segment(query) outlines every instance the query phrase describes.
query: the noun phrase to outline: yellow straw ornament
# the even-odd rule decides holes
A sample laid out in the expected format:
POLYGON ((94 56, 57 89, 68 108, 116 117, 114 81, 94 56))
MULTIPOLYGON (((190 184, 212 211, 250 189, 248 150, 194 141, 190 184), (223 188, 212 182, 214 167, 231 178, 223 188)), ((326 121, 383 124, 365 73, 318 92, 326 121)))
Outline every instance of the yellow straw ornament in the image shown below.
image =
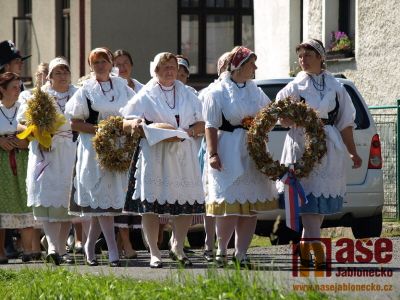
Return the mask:
POLYGON ((66 121, 65 116, 57 112, 56 103, 53 97, 48 94, 37 87, 34 90, 32 99, 28 100, 25 115, 26 124, 27 128, 16 136, 20 139, 24 139, 28 138, 30 141, 36 139, 40 145, 41 145, 45 148, 51 148, 52 137, 57 131, 66 121))

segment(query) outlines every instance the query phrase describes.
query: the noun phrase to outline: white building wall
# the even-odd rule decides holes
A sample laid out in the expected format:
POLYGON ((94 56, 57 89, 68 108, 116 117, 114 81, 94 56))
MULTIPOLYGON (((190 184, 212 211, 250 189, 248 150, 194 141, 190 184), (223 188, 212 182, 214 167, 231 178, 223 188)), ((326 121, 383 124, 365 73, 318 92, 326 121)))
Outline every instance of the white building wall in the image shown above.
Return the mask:
POLYGON ((37 0, 32 2, 32 23, 34 32, 31 39, 32 43, 32 56, 30 60, 32 73, 35 72, 37 67, 40 62, 47 62, 47 63, 57 55, 57 28, 56 24, 57 20, 56 13, 57 13, 56 6, 56 2, 52 0, 37 0))
POLYGON ((284 77, 288 76, 290 70, 296 57, 295 51, 295 47, 300 41, 300 0, 254 0, 254 28, 255 51, 258 56, 257 62, 258 68, 256 75, 257 78, 263 78, 284 77))
POLYGON ((18 15, 18 1, 2 0, 0 0, 0 41, 7 40, 12 40, 13 38, 13 28, 12 17, 17 17, 18 15))
MULTIPOLYGON (((369 105, 386 105, 395 104, 395 100, 400 98, 400 58, 399 54, 400 48, 400 40, 398 37, 400 30, 400 19, 398 16, 400 9, 400 2, 396 0, 379 1, 370 0, 366 1, 356 1, 356 14, 355 18, 356 26, 355 58, 335 61, 328 61, 328 70, 335 73, 342 73, 351 80, 353 80, 369 105)), ((315 28, 320 24, 320 20, 315 20, 315 28)), ((310 11, 311 16, 314 11, 310 11)), ((318 13, 319 7, 316 12, 318 13)))
POLYGON ((157 53, 168 51, 174 53, 177 51, 177 0, 152 1, 146 0, 123 0, 113 1, 111 6, 109 0, 94 0, 91 5, 90 28, 86 36, 90 36, 90 44, 87 48, 87 54, 93 48, 101 46, 105 46, 114 51, 121 48, 126 50, 131 53, 134 63, 133 76, 144 83, 150 79, 149 68, 149 63, 157 53))

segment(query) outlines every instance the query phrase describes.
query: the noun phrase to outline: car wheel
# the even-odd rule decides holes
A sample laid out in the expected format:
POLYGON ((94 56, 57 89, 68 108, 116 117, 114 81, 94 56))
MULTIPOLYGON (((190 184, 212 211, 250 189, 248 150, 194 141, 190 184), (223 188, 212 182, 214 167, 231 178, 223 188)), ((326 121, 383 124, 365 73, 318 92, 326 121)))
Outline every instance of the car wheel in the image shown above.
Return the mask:
POLYGON ((301 229, 299 233, 287 227, 284 222, 280 222, 278 226, 278 230, 274 233, 271 232, 270 238, 272 246, 273 245, 285 245, 290 243, 290 242, 294 243, 298 243, 300 241, 301 237, 301 229))
POLYGON ((191 248, 201 248, 204 246, 205 240, 205 231, 199 230, 200 231, 196 231, 188 232, 187 236, 190 247, 191 248))
POLYGON ((382 213, 379 214, 374 216, 361 218, 357 218, 353 220, 351 228, 354 236, 357 239, 367 238, 378 237, 381 235, 382 229, 382 213))
POLYGON ((146 250, 147 248, 147 246, 144 241, 144 237, 142 235, 142 229, 140 228, 135 228, 132 230, 130 230, 130 240, 134 249, 137 250, 146 250))

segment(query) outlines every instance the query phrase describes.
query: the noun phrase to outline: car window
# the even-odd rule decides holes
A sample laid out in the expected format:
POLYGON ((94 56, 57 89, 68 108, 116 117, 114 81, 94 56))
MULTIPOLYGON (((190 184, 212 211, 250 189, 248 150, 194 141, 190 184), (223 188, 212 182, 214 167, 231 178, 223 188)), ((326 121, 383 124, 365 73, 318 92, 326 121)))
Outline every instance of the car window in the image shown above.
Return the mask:
POLYGON ((271 100, 271 101, 275 101, 277 93, 283 88, 287 85, 285 84, 269 84, 267 85, 263 85, 259 86, 264 92, 271 100))
MULTIPOLYGON (((369 127, 370 123, 368 115, 365 109, 361 100, 358 95, 352 87, 346 84, 344 86, 349 94, 354 106, 356 110, 356 115, 355 119, 356 129, 365 129, 369 127)), ((275 100, 277 93, 287 85, 285 83, 277 84, 264 84, 259 86, 269 98, 273 101, 275 100)), ((274 130, 280 129, 279 126, 274 130)))
POLYGON ((370 125, 370 121, 367 113, 365 110, 364 106, 361 101, 361 100, 355 91, 352 87, 346 84, 343 85, 346 89, 352 100, 354 106, 356 110, 356 118, 355 116, 356 129, 365 129, 369 127, 370 125))

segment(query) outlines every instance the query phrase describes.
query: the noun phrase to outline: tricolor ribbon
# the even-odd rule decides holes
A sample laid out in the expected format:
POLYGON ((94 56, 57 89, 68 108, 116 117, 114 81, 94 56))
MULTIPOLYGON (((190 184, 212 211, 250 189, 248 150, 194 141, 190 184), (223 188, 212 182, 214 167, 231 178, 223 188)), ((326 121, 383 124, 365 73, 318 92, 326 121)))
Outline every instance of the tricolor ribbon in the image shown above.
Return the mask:
POLYGON ((291 169, 285 174, 281 180, 285 185, 285 202, 286 222, 286 226, 298 232, 300 231, 300 227, 299 216, 301 206, 307 203, 307 199, 304 192, 303 188, 293 172, 295 171, 291 169))

